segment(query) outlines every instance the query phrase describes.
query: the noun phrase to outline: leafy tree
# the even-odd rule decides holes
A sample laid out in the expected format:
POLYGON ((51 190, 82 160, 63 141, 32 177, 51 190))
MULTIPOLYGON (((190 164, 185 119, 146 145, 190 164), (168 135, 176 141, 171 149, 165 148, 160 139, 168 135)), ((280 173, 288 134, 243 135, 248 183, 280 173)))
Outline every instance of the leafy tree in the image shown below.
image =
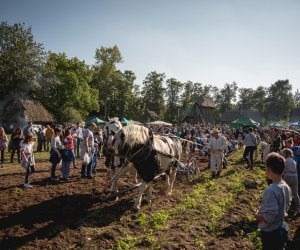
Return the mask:
POLYGON ((133 97, 133 92, 134 82, 136 78, 136 77, 132 71, 126 71, 123 73, 119 71, 115 71, 115 72, 111 74, 110 81, 111 79, 110 86, 110 91, 108 96, 107 97, 107 113, 111 116, 116 116, 120 117, 127 116, 128 118, 128 114, 131 107, 130 106, 131 100, 133 97))
POLYGON ((28 95, 32 94, 36 86, 36 82, 35 81, 43 63, 44 55, 42 44, 35 42, 32 32, 30 27, 26 29, 25 24, 17 23, 11 26, 6 23, 8 22, 1 22, 0 27, 0 100, 4 99, 10 92, 28 95))
POLYGON ((300 94, 299 89, 297 89, 294 95, 294 101, 295 107, 300 108, 300 94))
POLYGON ((165 104, 164 99, 165 89, 163 86, 165 75, 164 73, 158 73, 155 71, 149 73, 143 82, 142 95, 142 97, 144 101, 144 111, 149 110, 151 110, 155 112, 162 118, 163 118, 165 111, 165 104))
MULTIPOLYGON (((96 88, 99 92, 99 100, 100 114, 104 116, 110 115, 111 110, 109 110, 109 106, 114 105, 111 100, 114 96, 116 90, 116 86, 114 86, 114 81, 119 81, 122 77, 119 71, 118 73, 116 68, 117 64, 122 63, 123 61, 119 48, 115 45, 114 47, 101 47, 100 49, 96 49, 95 57, 96 61, 94 68, 94 74, 92 84, 92 86, 96 88)), ((114 107, 111 112, 117 112, 114 107)))
POLYGON ((166 87, 167 106, 166 119, 171 122, 173 123, 177 123, 175 122, 179 120, 178 119, 179 99, 179 95, 182 89, 183 84, 175 79, 173 78, 169 78, 171 79, 166 80, 167 88, 166 87))
POLYGON ((217 105, 218 110, 220 114, 223 114, 225 110, 231 110, 233 107, 233 102, 237 101, 236 100, 236 93, 238 88, 237 83, 234 82, 231 84, 226 83, 223 88, 217 91, 215 95, 215 101, 217 105))
POLYGON ((129 118, 137 120, 139 120, 144 112, 144 103, 142 95, 140 88, 140 85, 134 84, 133 87, 132 92, 132 96, 129 100, 127 113, 126 114, 129 118))
POLYGON ((98 91, 88 86, 92 76, 91 71, 85 63, 75 58, 68 59, 64 52, 63 54, 49 53, 47 61, 44 68, 43 73, 40 79, 41 88, 39 94, 40 99, 43 104, 50 112, 54 114, 59 122, 69 121, 65 113, 65 111, 71 108, 75 109, 84 119, 91 111, 98 110, 98 91))
POLYGON ((189 81, 187 81, 187 82, 183 84, 183 93, 181 95, 180 100, 181 104, 181 108, 183 111, 187 109, 193 102, 192 98, 194 91, 194 86, 193 82, 189 81))
POLYGON ((253 102, 254 108, 258 110, 263 114, 265 113, 266 106, 267 90, 266 88, 262 86, 258 86, 256 90, 254 90, 252 98, 253 98, 253 102))
POLYGON ((286 120, 289 118, 290 112, 293 107, 293 101, 292 86, 289 82, 289 80, 278 80, 268 88, 267 106, 266 106, 268 117, 269 119, 276 120, 282 120, 280 119, 286 120))
POLYGON ((254 104, 254 98, 253 100, 254 90, 251 88, 241 88, 237 90, 241 93, 239 95, 239 99, 240 99, 238 103, 239 108, 244 109, 248 109, 253 108, 254 104))

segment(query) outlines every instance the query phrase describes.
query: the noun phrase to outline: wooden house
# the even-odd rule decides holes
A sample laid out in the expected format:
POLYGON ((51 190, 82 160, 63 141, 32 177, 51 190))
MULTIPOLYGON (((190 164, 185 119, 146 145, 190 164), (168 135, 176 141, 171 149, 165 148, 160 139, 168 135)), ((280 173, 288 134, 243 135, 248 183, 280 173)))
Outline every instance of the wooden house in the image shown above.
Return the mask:
POLYGON ((3 119, 6 124, 12 124, 19 126, 23 126, 30 121, 36 124, 47 125, 47 124, 51 124, 55 122, 55 119, 52 114, 50 114, 40 102, 35 100, 25 100, 20 98, 5 107, 5 109, 3 119))
POLYGON ((193 98, 193 104, 187 107, 187 108, 181 115, 181 122, 194 123, 199 123, 203 124, 214 123, 214 111, 216 107, 216 106, 212 99, 208 97, 193 95, 192 100, 193 98))

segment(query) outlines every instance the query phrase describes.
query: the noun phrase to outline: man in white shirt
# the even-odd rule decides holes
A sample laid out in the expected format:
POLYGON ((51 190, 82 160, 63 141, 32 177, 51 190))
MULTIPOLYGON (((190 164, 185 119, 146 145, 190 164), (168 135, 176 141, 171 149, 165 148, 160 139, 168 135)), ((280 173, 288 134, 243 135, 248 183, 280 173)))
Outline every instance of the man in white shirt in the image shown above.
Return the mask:
POLYGON ((77 134, 76 144, 74 146, 75 156, 79 157, 80 155, 80 145, 82 141, 83 136, 82 133, 83 130, 82 127, 81 128, 79 121, 76 125, 76 136, 77 134))
POLYGON ((243 143, 243 144, 245 147, 244 154, 243 152, 243 157, 247 163, 248 164, 248 168, 253 169, 254 162, 253 157, 254 151, 257 147, 257 144, 256 137, 253 133, 253 129, 251 127, 248 129, 248 133, 245 136, 243 143), (248 160, 248 156, 249 154, 249 158, 248 160))
POLYGON ((90 161, 88 162, 83 162, 82 164, 82 168, 81 172, 82 178, 86 178, 91 179, 93 178, 92 169, 92 159, 94 151, 94 137, 93 133, 96 127, 96 125, 95 123, 91 123, 89 124, 88 124, 86 129, 84 129, 82 133, 83 137, 83 140, 81 146, 81 156, 82 160, 88 159, 90 161))
POLYGON ((210 169, 212 173, 212 178, 215 179, 220 173, 222 169, 222 163, 224 156, 224 150, 225 150, 227 146, 226 141, 224 137, 220 135, 220 132, 216 129, 214 129, 211 133, 211 135, 209 141, 208 147, 211 154, 210 159, 210 169))

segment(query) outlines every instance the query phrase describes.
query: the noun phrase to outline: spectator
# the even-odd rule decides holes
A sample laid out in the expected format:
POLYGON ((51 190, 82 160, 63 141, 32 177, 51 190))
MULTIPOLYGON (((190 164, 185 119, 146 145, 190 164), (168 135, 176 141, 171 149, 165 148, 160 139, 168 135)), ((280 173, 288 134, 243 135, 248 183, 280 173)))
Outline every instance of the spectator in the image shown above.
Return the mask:
POLYGON ((6 147, 7 149, 8 144, 8 140, 7 136, 3 127, 0 127, 0 155, 1 167, 3 167, 4 159, 4 154, 6 147))
POLYGON ((46 150, 49 151, 49 144, 51 143, 51 139, 54 134, 54 131, 48 124, 45 131, 46 150))
POLYGON ((87 128, 83 130, 82 135, 83 135, 83 139, 81 151, 81 156, 82 160, 88 159, 88 162, 84 161, 82 164, 81 174, 82 178, 86 178, 91 179, 93 178, 92 169, 92 157, 94 149, 94 139, 93 132, 96 127, 96 125, 95 123, 91 123, 89 124, 88 124, 87 128))
POLYGON ((34 135, 34 130, 32 126, 32 122, 30 121, 29 121, 27 126, 23 129, 23 133, 24 137, 28 136, 29 134, 34 135))
POLYGON ((282 175, 284 171, 285 167, 285 161, 283 157, 276 153, 271 153, 266 160, 266 176, 273 182, 264 192, 262 201, 260 206, 258 210, 254 216, 258 223, 258 226, 261 230, 261 238, 264 250, 284 249, 288 238, 288 226, 284 219, 288 214, 288 210, 290 205, 291 197, 291 191, 289 187, 286 182, 282 179, 282 175))
POLYGON ((282 143, 282 139, 279 133, 279 131, 276 127, 273 131, 274 135, 271 143, 271 147, 270 148, 271 152, 279 152, 279 150, 283 147, 282 143))
POLYGON ((14 156, 16 151, 17 151, 17 155, 18 163, 20 163, 20 151, 21 143, 23 139, 23 136, 21 128, 17 127, 13 133, 12 132, 11 139, 11 154, 10 159, 11 157, 11 163, 13 163, 14 156))
POLYGON ((256 137, 253 133, 253 129, 250 127, 248 131, 248 133, 246 133, 243 143, 245 145, 245 149, 243 154, 243 158, 244 158, 248 165, 247 169, 248 168, 253 169, 254 163, 253 157, 254 151, 257 147, 257 144, 256 137), (249 156, 249 161, 248 159, 249 156))
POLYGON ((32 185, 30 185, 29 180, 29 176, 33 173, 35 172, 35 164, 33 150, 34 140, 33 135, 29 133, 25 138, 22 144, 21 145, 21 166, 27 171, 25 172, 24 185, 22 185, 26 188, 32 188, 32 185))
POLYGON ((71 151, 73 153, 74 157, 72 161, 73 163, 73 167, 76 168, 77 168, 76 164, 76 160, 74 152, 74 139, 71 134, 71 132, 68 128, 65 132, 65 142, 66 140, 69 144, 68 147, 71 151))
POLYGON ((69 179, 70 165, 71 163, 75 158, 73 150, 70 147, 71 143, 70 142, 68 139, 65 139, 63 145, 64 143, 64 148, 61 152, 62 162, 62 166, 61 171, 62 169, 63 180, 67 180, 66 181, 69 179))
POLYGON ((299 213, 300 213, 300 201, 298 193, 298 179, 296 163, 292 157, 293 157, 293 153, 291 149, 287 148, 286 148, 284 149, 283 149, 282 153, 285 159, 285 164, 284 179, 289 186, 291 190, 293 198, 294 199, 296 208, 295 215, 299 213))
POLYGON ((35 134, 37 134, 37 139, 38 143, 37 148, 37 152, 41 152, 42 150, 43 143, 44 139, 44 133, 42 128, 41 127, 37 130, 39 131, 35 134))
POLYGON ((62 148, 62 143, 60 137, 60 136, 62 132, 61 128, 55 128, 55 134, 52 136, 51 141, 50 161, 52 163, 51 172, 51 180, 54 181, 58 181, 59 179, 60 178, 56 177, 56 168, 58 164, 61 160, 61 154, 60 152, 62 148))
POLYGON ((83 131, 82 127, 79 122, 76 125, 77 143, 76 141, 75 150, 75 154, 78 159, 80 156, 80 144, 82 143, 83 137, 83 131))

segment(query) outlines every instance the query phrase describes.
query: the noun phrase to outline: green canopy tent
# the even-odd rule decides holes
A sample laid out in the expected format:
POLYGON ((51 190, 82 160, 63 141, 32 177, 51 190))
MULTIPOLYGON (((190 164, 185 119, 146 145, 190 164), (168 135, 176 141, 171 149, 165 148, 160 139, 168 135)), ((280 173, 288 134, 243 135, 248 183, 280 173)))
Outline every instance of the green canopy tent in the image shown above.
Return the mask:
POLYGON ((129 125, 129 120, 128 120, 124 117, 122 117, 122 119, 120 121, 123 126, 125 126, 129 125))
POLYGON ((256 127, 260 125, 259 123, 249 118, 243 117, 241 117, 236 120, 230 123, 230 127, 232 128, 245 127, 256 127))
POLYGON ((99 118, 95 116, 91 116, 93 117, 89 117, 85 122, 86 124, 91 123, 95 123, 97 125, 104 125, 108 122, 102 120, 99 118))
POLYGON ((129 120, 128 122, 129 124, 128 125, 134 124, 137 125, 142 125, 142 123, 138 121, 133 120, 129 120))
POLYGON ((133 124, 137 125, 141 125, 143 124, 137 121, 131 120, 127 120, 124 116, 120 121, 123 126, 132 125, 133 124))

